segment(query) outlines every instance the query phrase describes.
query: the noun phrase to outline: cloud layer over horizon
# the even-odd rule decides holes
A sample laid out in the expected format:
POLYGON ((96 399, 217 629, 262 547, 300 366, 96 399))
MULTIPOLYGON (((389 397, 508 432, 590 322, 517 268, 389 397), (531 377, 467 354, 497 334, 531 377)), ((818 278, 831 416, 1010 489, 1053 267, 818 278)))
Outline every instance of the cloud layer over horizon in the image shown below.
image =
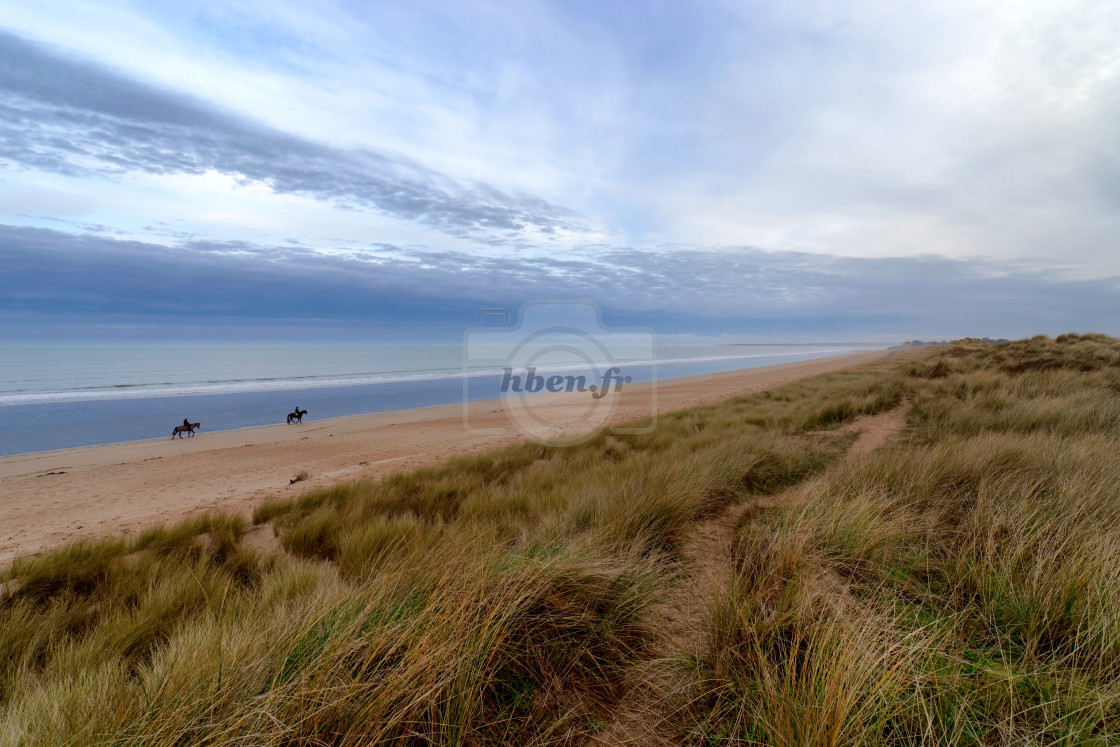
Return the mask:
POLYGON ((896 339, 910 331, 920 336, 961 336, 999 330, 1010 336, 1095 330, 1097 321, 1114 312, 1120 292, 1116 279, 1061 282, 1036 271, 999 268, 990 263, 925 256, 887 260, 762 251, 754 248, 660 251, 613 247, 587 256, 528 255, 517 262, 454 251, 401 252, 389 245, 350 254, 323 255, 304 247, 255 245, 244 242, 193 241, 174 247, 45 229, 0 225, 0 256, 9 290, 0 297, 0 314, 37 325, 59 322, 72 326, 94 318, 106 327, 152 320, 185 320, 222 338, 221 326, 232 322, 349 328, 355 341, 374 331, 458 335, 474 322, 478 309, 500 307, 514 312, 526 300, 548 298, 590 299, 600 304, 611 325, 651 325, 665 334, 773 339, 777 337, 896 339), (1023 319, 1021 310, 1027 303, 1035 307, 1034 317, 1023 319))

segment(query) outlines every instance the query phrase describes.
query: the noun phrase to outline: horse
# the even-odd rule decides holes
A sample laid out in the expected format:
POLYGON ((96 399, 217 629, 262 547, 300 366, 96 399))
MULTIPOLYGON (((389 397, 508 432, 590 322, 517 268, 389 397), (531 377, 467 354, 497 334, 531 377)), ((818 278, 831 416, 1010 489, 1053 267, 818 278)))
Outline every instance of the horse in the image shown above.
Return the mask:
POLYGON ((188 437, 193 437, 194 433, 194 430, 200 428, 201 424, 199 423, 191 423, 187 425, 179 425, 174 428, 171 435, 172 440, 177 434, 181 440, 182 439, 182 435, 185 431, 188 435, 188 437))
POLYGON ((287 419, 287 423, 290 424, 293 422, 302 423, 302 419, 303 415, 307 414, 307 410, 301 410, 297 409, 296 411, 288 414, 287 419))

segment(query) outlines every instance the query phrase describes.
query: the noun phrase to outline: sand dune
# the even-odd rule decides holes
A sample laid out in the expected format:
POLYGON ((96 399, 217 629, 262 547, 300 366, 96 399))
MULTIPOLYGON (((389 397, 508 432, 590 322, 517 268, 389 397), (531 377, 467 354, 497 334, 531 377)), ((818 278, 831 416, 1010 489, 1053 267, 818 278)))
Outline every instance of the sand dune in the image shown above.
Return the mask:
MULTIPOLYGON (((0 563, 79 538, 135 533, 150 525, 171 522, 212 510, 251 512, 254 506, 269 498, 291 496, 341 481, 370 478, 500 446, 522 439, 499 401, 470 403, 466 427, 463 405, 449 405, 403 411, 307 421, 300 425, 279 425, 200 434, 191 439, 162 439, 0 457, 0 563), (302 470, 312 477, 290 485, 289 480, 302 470)), ((658 413, 714 402, 800 378, 863 363, 888 355, 883 350, 745 370, 662 381, 655 388, 658 413)), ((533 409, 558 422, 574 418, 587 406, 585 394, 538 395, 533 409)), ((609 421, 620 423, 650 414, 649 384, 634 384, 616 404, 609 421)))

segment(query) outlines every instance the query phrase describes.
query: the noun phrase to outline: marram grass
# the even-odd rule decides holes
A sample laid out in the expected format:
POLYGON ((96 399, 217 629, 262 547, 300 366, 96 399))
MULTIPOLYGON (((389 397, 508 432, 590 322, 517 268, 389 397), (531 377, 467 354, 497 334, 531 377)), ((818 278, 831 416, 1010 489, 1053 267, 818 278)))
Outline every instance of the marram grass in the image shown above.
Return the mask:
POLYGON ((718 560, 731 570, 696 624, 706 645, 700 658, 678 663, 663 731, 682 744, 1115 744, 1120 735, 1120 342, 1096 334, 991 345, 974 342, 892 358, 723 403, 662 416, 651 434, 599 437, 571 449, 521 445, 371 482, 343 485, 264 505, 251 520, 277 533, 281 552, 262 553, 245 544, 246 519, 218 514, 121 540, 80 543, 14 562, 0 577, 0 744, 499 745, 583 743, 613 721, 632 683, 666 672, 660 618, 649 611, 690 574, 682 547, 696 527, 734 504, 757 501, 718 560), (907 428, 889 444, 868 454, 846 453, 855 435, 836 426, 901 406, 907 408, 907 428))

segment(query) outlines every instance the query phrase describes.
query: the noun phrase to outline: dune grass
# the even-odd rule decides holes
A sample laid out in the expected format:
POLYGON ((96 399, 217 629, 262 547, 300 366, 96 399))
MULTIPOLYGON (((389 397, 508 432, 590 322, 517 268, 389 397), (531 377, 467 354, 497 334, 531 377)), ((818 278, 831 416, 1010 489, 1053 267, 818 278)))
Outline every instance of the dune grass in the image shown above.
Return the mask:
POLYGON ((737 530, 734 579, 713 603, 709 659, 697 685, 712 706, 697 714, 696 741, 777 744, 1116 744, 1120 739, 1120 429, 1120 342, 1097 335, 1068 335, 993 346, 958 346, 909 365, 913 403, 905 439, 866 455, 851 457, 802 487, 788 504, 753 517, 737 530))
POLYGON ((1120 738, 1120 529, 1116 459, 1120 442, 1120 342, 1090 334, 996 345, 969 344, 909 355, 662 417, 650 434, 598 437, 569 449, 526 444, 370 482, 343 485, 260 506, 251 522, 277 534, 283 552, 253 551, 242 517, 214 515, 125 539, 81 543, 15 562, 0 578, 0 744, 578 744, 610 723, 634 673, 660 655, 658 626, 646 611, 689 576, 680 549, 697 523, 717 517, 726 507, 786 491, 777 505, 748 513, 724 559, 736 569, 702 621, 708 644, 673 706, 675 737, 689 744, 1110 744, 1120 738), (905 437, 873 453, 847 455, 854 434, 835 426, 903 404, 911 407, 905 437))

